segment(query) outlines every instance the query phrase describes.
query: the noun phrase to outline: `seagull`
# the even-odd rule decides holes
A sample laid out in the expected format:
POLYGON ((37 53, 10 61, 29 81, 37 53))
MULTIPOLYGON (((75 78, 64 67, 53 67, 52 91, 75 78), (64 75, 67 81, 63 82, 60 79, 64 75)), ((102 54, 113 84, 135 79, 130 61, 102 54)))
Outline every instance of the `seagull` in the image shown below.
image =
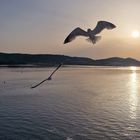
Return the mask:
POLYGON ((34 86, 31 87, 32 89, 37 87, 43 83, 48 80, 52 80, 52 77, 57 70, 62 66, 62 63, 60 63, 57 67, 50 75, 47 79, 45 79, 39 83, 34 86))
POLYGON ((96 26, 92 31, 91 29, 87 29, 87 31, 85 31, 79 27, 75 28, 67 37, 64 41, 64 44, 68 43, 72 41, 78 36, 83 36, 88 37, 86 40, 94 44, 101 39, 101 36, 95 36, 98 34, 103 30, 106 29, 110 30, 115 28, 117 27, 113 24, 107 21, 98 21, 96 26))

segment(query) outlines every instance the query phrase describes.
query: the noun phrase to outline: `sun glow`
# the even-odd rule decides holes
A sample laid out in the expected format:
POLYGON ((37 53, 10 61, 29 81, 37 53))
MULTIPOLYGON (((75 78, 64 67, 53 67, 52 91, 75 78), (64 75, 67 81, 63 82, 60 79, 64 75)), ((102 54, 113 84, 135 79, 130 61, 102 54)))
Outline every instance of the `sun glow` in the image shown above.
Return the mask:
POLYGON ((129 68, 133 71, 131 72, 134 72, 138 69, 134 66, 132 66, 129 68))
POLYGON ((139 31, 136 30, 132 32, 131 35, 133 38, 138 38, 140 35, 139 31))

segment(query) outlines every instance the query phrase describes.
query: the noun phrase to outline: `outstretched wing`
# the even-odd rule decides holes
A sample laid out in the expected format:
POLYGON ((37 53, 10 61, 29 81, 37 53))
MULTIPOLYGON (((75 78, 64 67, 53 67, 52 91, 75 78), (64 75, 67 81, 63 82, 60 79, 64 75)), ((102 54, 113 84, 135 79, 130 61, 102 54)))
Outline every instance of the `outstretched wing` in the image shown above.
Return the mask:
POLYGON ((115 28, 117 27, 113 24, 109 22, 105 21, 99 21, 94 29, 95 30, 91 30, 93 31, 95 35, 100 33, 102 30, 106 29, 110 30, 114 28, 115 28))
POLYGON ((65 44, 72 41, 73 40, 78 36, 88 36, 88 33, 80 28, 79 27, 75 29, 67 36, 68 37, 64 40, 64 44, 65 44))

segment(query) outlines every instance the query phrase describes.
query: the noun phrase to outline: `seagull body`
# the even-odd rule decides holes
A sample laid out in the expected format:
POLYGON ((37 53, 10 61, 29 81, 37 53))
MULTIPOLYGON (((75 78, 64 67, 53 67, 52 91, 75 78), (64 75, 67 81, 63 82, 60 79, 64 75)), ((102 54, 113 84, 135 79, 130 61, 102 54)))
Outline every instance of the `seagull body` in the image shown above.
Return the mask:
POLYGON ((99 34, 102 30, 106 29, 110 30, 115 28, 117 27, 113 24, 109 22, 105 21, 98 21, 98 22, 96 26, 93 30, 89 29, 86 31, 85 31, 79 27, 73 30, 67 37, 64 41, 64 44, 68 43, 72 41, 78 36, 83 36, 88 37, 86 40, 94 44, 101 39, 101 36, 97 36, 97 34, 99 34))

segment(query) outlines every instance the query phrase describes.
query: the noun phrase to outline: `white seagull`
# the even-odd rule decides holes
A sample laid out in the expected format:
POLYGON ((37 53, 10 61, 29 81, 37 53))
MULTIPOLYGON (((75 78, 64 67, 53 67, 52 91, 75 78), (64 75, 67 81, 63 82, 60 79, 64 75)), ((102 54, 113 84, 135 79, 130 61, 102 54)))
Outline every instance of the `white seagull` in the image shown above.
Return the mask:
POLYGON ((113 24, 109 22, 105 21, 98 21, 97 25, 96 26, 93 30, 89 29, 86 30, 88 31, 85 31, 82 29, 78 27, 71 32, 64 41, 64 44, 71 42, 73 40, 78 36, 83 36, 88 37, 86 40, 94 44, 101 39, 101 36, 95 36, 98 34, 103 30, 106 29, 110 30, 115 28, 117 27, 113 24))

